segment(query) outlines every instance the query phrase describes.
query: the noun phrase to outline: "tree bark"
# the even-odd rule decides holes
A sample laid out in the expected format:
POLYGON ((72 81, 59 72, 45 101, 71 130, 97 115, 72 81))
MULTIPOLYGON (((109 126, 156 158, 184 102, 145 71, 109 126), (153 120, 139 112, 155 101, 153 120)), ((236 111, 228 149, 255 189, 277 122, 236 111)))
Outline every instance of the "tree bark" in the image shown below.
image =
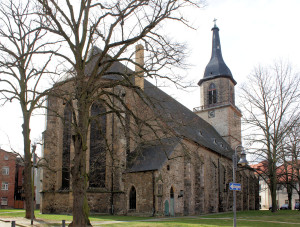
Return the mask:
MULTIPOLYGON (((89 219, 89 208, 87 198, 88 177, 86 170, 86 160, 87 142, 87 138, 89 123, 89 114, 90 106, 87 100, 88 97, 84 94, 81 94, 78 100, 78 124, 75 130, 76 130, 75 134, 73 138, 75 153, 71 169, 72 177, 73 201, 73 222, 68 226, 91 226, 89 219)), ((83 84, 81 84, 77 90, 81 91, 83 84)))
POLYGON ((292 209, 292 197, 293 189, 291 185, 289 184, 287 184, 287 188, 288 198, 288 208, 291 209, 292 209))
POLYGON ((25 218, 30 219, 31 219, 31 206, 33 206, 32 201, 32 189, 33 191, 32 180, 31 168, 32 166, 31 162, 31 158, 30 143, 31 145, 30 136, 30 125, 29 127, 30 122, 30 118, 28 115, 28 111, 24 109, 23 114, 23 126, 22 124, 23 129, 24 145, 24 185, 25 199, 26 211, 25 218))
POLYGON ((276 165, 274 161, 273 163, 273 160, 269 160, 269 164, 270 180, 270 184, 269 188, 270 188, 272 204, 272 208, 271 211, 273 212, 277 212, 278 205, 276 199, 277 181, 276 169, 276 165))

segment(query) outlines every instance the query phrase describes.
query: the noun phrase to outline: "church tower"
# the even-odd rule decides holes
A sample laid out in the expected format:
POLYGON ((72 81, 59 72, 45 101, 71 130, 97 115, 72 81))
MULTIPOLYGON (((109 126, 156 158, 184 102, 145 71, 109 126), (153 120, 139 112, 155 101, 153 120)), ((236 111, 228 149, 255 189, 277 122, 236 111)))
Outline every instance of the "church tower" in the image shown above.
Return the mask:
POLYGON ((200 87, 200 107, 194 108, 194 112, 213 126, 218 132, 230 145, 234 149, 237 145, 241 144, 241 119, 242 115, 240 110, 235 105, 235 96, 234 87, 236 83, 229 68, 228 68, 223 59, 221 49, 219 34, 219 29, 215 23, 212 29, 213 33, 212 42, 212 51, 211 58, 206 67, 203 78, 197 83, 200 87))

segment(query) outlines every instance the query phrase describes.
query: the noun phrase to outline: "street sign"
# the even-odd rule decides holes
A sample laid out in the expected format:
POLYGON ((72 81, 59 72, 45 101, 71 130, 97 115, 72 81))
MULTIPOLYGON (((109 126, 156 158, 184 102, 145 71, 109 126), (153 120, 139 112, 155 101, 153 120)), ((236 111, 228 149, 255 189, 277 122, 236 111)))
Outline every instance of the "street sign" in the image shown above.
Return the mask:
POLYGON ((229 183, 229 189, 232 190, 241 191, 241 184, 239 183, 231 183, 233 182, 229 183))

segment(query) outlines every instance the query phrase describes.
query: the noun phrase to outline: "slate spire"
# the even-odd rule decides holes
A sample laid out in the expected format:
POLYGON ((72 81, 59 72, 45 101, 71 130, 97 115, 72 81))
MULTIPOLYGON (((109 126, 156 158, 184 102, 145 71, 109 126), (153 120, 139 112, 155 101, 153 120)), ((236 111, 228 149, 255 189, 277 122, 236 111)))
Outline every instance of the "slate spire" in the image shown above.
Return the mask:
MULTIPOLYGON (((213 28, 212 29, 213 33, 212 42, 212 51, 211 58, 209 62, 206 67, 203 78, 198 82, 199 87, 204 81, 220 77, 226 77, 230 79, 235 85, 237 83, 236 82, 233 78, 232 74, 230 70, 225 63, 222 56, 220 40, 219 33, 219 29, 216 25, 216 23, 215 23, 213 28)), ((216 19, 213 21, 216 22, 216 19)))

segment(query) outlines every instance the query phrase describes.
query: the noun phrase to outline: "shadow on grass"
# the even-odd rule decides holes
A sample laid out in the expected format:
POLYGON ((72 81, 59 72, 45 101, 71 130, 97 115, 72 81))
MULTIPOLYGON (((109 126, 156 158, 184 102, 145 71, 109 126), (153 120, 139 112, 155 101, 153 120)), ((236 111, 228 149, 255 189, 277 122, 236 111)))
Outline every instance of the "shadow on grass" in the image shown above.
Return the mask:
MULTIPOLYGON (((222 213, 190 217, 186 217, 166 218, 162 219, 150 217, 122 216, 120 216, 93 214, 89 217, 92 222, 119 221, 126 221, 123 223, 105 224, 109 226, 140 226, 144 227, 149 226, 208 226, 212 227, 215 226, 232 226, 233 220, 233 213, 222 213)), ((284 211, 280 211, 273 213, 269 211, 247 211, 237 212, 237 222, 239 227, 242 226, 248 227, 249 226, 269 227, 286 226, 300 226, 300 211, 284 211), (283 223, 274 223, 276 222, 281 222, 283 223), (290 224, 284 222, 289 222, 290 224)), ((61 220, 72 221, 72 215, 44 214, 40 214, 38 209, 35 213, 36 218, 46 222, 48 221, 55 222, 50 226, 60 226, 61 220)), ((24 217, 26 211, 22 210, 0 210, 0 217, 24 217)))
MULTIPOLYGON (((108 224, 104 226, 114 226, 119 227, 117 226, 124 227, 128 226, 137 227, 165 227, 163 226, 170 227, 183 227, 200 226, 211 227, 224 226, 231 227, 233 224, 233 220, 229 219, 178 219, 173 219, 175 220, 162 221, 148 222, 150 221, 141 222, 143 221, 138 222, 122 223, 112 224, 108 224)), ((280 227, 295 226, 299 226, 297 225, 290 225, 283 223, 269 223, 258 221, 247 221, 237 220, 237 226, 242 227, 280 227)))

